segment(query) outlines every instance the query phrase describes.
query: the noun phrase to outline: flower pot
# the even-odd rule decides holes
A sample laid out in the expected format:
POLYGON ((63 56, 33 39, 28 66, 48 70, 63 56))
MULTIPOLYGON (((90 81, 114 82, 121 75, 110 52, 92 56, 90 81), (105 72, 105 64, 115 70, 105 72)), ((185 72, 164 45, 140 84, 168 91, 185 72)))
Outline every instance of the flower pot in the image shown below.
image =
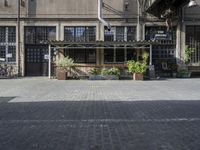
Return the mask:
POLYGON ((67 73, 69 73, 65 70, 58 69, 57 72, 57 79, 60 80, 66 80, 67 78, 67 73))
POLYGON ((143 74, 139 73, 134 73, 133 76, 133 80, 144 80, 143 74))

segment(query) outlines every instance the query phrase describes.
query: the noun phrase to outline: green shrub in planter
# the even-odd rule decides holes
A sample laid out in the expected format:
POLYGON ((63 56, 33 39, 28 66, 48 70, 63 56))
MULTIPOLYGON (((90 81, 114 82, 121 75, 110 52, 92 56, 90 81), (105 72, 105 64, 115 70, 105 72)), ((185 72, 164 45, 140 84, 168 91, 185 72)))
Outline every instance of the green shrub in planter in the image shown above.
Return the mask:
POLYGON ((93 68, 88 72, 92 75, 100 75, 101 73, 101 69, 97 68, 93 68))
POLYGON ((101 70, 102 69, 94 68, 90 70, 90 74, 89 79, 92 80, 118 80, 119 78, 120 72, 118 68, 112 67, 114 68, 107 69, 105 68, 101 70))
POLYGON ((118 68, 112 67, 114 68, 107 69, 103 69, 101 72, 102 75, 114 75, 119 76, 120 74, 120 72, 118 68))
POLYGON ((57 67, 57 71, 56 72, 58 81, 59 80, 66 80, 67 78, 67 76, 68 70, 74 66, 74 62, 73 59, 72 59, 68 57, 66 57, 56 60, 56 62, 55 62, 57 67))
POLYGON ((147 69, 147 65, 144 61, 144 63, 133 61, 135 60, 130 60, 130 62, 129 60, 127 64, 128 68, 128 71, 131 73, 133 73, 133 79, 136 80, 143 80, 143 73, 145 73, 147 69))
POLYGON ((66 57, 56 60, 56 66, 60 69, 67 70, 74 66, 74 60, 68 57, 66 57))
POLYGON ((142 63, 134 61, 135 60, 130 60, 130 62, 129 60, 127 64, 128 66, 128 71, 131 73, 141 73, 142 74, 146 72, 147 68, 147 67, 146 63, 142 63))
POLYGON ((190 77, 188 69, 181 69, 178 73, 178 77, 185 78, 189 78, 190 77))

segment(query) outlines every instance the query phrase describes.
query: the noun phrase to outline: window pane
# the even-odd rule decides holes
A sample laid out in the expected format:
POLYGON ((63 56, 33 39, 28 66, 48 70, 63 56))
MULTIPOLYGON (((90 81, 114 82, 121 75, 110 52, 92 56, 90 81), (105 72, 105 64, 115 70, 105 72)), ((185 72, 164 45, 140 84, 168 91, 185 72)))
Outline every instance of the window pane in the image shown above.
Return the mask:
POLYGON ((47 27, 47 34, 48 40, 56 40, 56 28, 54 27, 47 27))
POLYGON ((112 49, 105 49, 104 52, 104 61, 105 63, 114 62, 114 50, 112 49))
POLYGON ((45 27, 36 27, 36 43, 39 44, 43 44, 41 43, 47 41, 47 35, 45 27))
POLYGON ((94 49, 87 49, 86 52, 86 62, 89 63, 96 63, 96 50, 94 49))
POLYGON ((64 33, 65 31, 64 35, 65 33, 64 37, 65 41, 72 42, 74 42, 75 34, 75 28, 73 27, 65 27, 65 29, 64 33))
POLYGON ((124 41, 125 40, 124 35, 124 27, 116 27, 116 41, 124 41))
POLYGON ((127 62, 129 60, 133 60, 137 61, 137 54, 136 50, 131 49, 127 49, 127 62))
POLYGON ((194 26, 187 26, 186 29, 186 42, 189 43, 193 38, 194 40, 194 26))
POLYGON ((89 42, 92 41, 96 41, 96 28, 94 27, 88 27, 86 28, 87 34, 86 40, 89 42))
POLYGON ((104 36, 104 41, 114 41, 114 35, 115 29, 113 26, 110 31, 106 30, 105 29, 104 36))
POLYGON ((4 46, 0 46, 0 58, 6 58, 6 47, 4 46))
POLYGON ((16 28, 14 27, 8 27, 8 42, 13 43, 17 42, 16 41, 16 28))
POLYGON ((124 49, 116 49, 116 62, 124 62, 125 60, 125 54, 124 49))
POLYGON ((195 33, 196 39, 199 43, 200 41, 200 26, 195 26, 195 33))
POLYGON ((8 58, 8 62, 15 62, 16 60, 16 46, 8 46, 8 53, 12 55, 12 57, 8 58))
POLYGON ((25 30, 25 43, 28 44, 35 44, 35 28, 33 27, 26 27, 25 30))
POLYGON ((76 40, 75 38, 76 42, 85 42, 86 40, 85 41, 86 37, 86 31, 85 27, 76 27, 75 30, 75 34, 76 40))
POLYGON ((0 43, 2 43, 6 42, 6 27, 0 27, 0 43))
POLYGON ((136 40, 136 27, 127 27, 127 41, 132 41, 136 40))
POLYGON ((85 50, 83 49, 75 49, 74 52, 74 62, 79 63, 85 63, 85 58, 86 54, 85 56, 85 50))

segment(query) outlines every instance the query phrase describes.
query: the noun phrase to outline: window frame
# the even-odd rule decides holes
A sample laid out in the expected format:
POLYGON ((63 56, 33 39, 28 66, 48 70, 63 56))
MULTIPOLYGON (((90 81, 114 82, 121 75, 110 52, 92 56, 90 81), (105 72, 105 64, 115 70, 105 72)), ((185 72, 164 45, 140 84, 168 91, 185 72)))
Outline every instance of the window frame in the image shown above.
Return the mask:
POLYGON ((97 40, 96 37, 96 26, 64 26, 64 41, 69 42, 95 42, 97 40), (70 29, 72 32, 72 37, 69 38, 67 34, 67 29, 70 29), (80 33, 83 32, 83 33, 79 35, 81 35, 84 37, 78 37, 79 33, 80 33), (85 30, 85 34, 83 34, 84 32, 85 30))
POLYGON ((88 48, 83 49, 79 49, 73 48, 75 49, 64 49, 64 55, 67 56, 68 56, 74 60, 74 63, 79 64, 96 64, 97 60, 96 58, 97 54, 95 47, 94 49, 86 49, 88 48), (83 52, 84 56, 84 61, 80 62, 79 60, 78 62, 76 57, 78 56, 75 56, 77 50, 79 50, 83 52), (89 56, 89 51, 90 51, 93 50, 94 52, 94 61, 89 61, 89 58, 88 60, 89 56))
POLYGON ((123 47, 120 49, 115 48, 111 49, 104 49, 104 53, 103 58, 104 64, 122 64, 127 62, 127 50, 129 50, 124 47, 123 47), (107 61, 106 63, 105 58, 105 50, 112 50, 113 52, 113 57, 112 55, 113 61, 107 61), (117 51, 120 51, 118 50, 123 50, 124 56, 124 61, 117 61, 117 51))
POLYGON ((17 37, 16 32, 16 26, 0 26, 0 28, 5 28, 5 33, 4 35, 5 41, 0 41, 0 46, 5 48, 4 51, 2 47, 1 52, 2 55, 4 53, 5 56, 3 57, 0 56, 2 58, 6 60, 2 62, 4 63, 11 64, 16 64, 17 59, 16 54, 17 49, 16 44, 17 40, 16 42, 17 37), (8 54, 12 54, 12 57, 7 57, 8 54))
MULTIPOLYGON (((51 28, 55 30, 55 35, 54 40, 56 40, 56 26, 25 26, 24 29, 24 41, 25 45, 44 45, 44 42, 48 40, 49 40, 49 29, 51 29, 51 28), (41 31, 42 29, 44 34, 41 34, 41 32, 38 33, 37 31, 40 29, 41 31), (28 40, 31 38, 29 38, 31 35, 32 41, 28 40), (28 36, 28 31, 30 34, 30 36, 28 36), (39 37, 40 37, 40 40, 36 38, 39 37)), ((52 38, 51 40, 53 40, 52 38)))
POLYGON ((137 35, 137 30, 136 26, 132 26, 128 25, 130 26, 112 26, 110 31, 107 31, 104 27, 104 41, 129 41, 127 42, 132 41, 136 41, 137 35), (128 38, 131 37, 129 33, 128 34, 128 29, 131 29, 132 28, 135 33, 132 40, 128 38), (123 33, 119 34, 121 33, 117 33, 117 31, 121 31, 118 29, 123 28, 123 33), (123 40, 120 38, 123 37, 123 40), (110 40, 107 40, 108 39, 110 40))

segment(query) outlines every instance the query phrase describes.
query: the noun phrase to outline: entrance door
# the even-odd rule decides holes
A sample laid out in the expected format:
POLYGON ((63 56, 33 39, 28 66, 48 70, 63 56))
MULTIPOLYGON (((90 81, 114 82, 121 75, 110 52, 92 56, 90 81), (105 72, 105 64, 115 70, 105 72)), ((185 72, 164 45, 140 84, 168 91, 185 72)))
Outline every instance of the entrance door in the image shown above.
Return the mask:
POLYGON ((48 58, 44 56, 47 55, 48 55, 48 46, 46 45, 39 45, 41 46, 35 45, 28 45, 26 46, 25 47, 25 60, 26 76, 48 76, 48 58))

